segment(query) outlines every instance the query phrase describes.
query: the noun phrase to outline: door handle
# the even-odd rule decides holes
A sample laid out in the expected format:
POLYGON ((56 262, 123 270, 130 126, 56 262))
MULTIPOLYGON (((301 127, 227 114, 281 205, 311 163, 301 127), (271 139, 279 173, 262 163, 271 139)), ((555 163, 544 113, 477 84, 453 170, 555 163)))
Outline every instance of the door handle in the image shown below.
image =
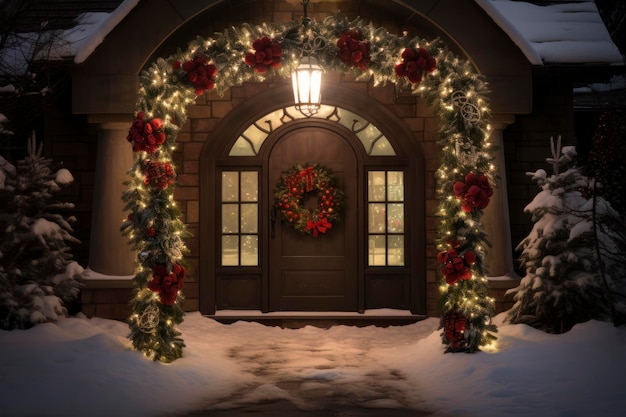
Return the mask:
POLYGON ((277 210, 275 206, 274 205, 270 211, 270 233, 271 239, 275 239, 275 230, 276 222, 277 210))

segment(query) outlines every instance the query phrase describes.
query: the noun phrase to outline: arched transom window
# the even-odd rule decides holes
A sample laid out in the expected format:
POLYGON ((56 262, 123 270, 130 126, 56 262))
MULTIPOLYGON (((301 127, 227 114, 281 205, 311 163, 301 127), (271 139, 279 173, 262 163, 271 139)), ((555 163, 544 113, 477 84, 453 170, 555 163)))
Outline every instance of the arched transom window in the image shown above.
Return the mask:
MULTIPOLYGON (((363 146, 367 155, 372 156, 395 156, 396 152, 386 137, 374 124, 357 114, 340 107, 328 105, 322 105, 317 113, 310 118, 321 119, 338 123, 344 126, 356 135, 363 146)), ((264 142, 274 130, 293 121, 307 118, 302 114, 293 105, 268 113, 251 124, 238 138, 229 152, 229 156, 257 156, 264 142)))

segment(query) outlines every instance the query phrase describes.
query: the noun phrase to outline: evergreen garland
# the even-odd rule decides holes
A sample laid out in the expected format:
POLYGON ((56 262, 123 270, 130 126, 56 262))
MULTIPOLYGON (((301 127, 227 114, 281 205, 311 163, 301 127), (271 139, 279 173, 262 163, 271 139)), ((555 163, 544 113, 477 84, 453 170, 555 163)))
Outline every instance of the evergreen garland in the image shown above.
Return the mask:
MULTIPOLYGON (((175 328, 183 320, 182 294, 173 305, 164 305, 158 294, 148 288, 157 268, 165 267, 167 274, 173 274, 175 266, 180 264, 186 248, 182 240, 187 233, 173 198, 175 183, 175 167, 171 159, 177 133, 186 120, 186 109, 202 91, 213 89, 219 94, 246 81, 264 81, 268 76, 289 77, 301 58, 303 42, 308 40, 316 47, 309 51, 326 71, 352 72, 358 81, 372 82, 376 85, 395 84, 398 90, 409 89, 413 94, 421 95, 440 117, 441 123, 438 142, 442 148, 442 163, 437 175, 438 214, 443 218, 438 243, 441 250, 448 249, 451 243, 463 251, 471 250, 476 254, 469 279, 448 286, 442 278, 442 315, 459 314, 467 317, 462 348, 457 350, 474 351, 494 337, 487 331, 496 331, 489 321, 493 311, 493 300, 488 297, 483 259, 487 240, 481 223, 482 209, 465 214, 453 191, 454 184, 471 173, 483 175, 493 184, 491 157, 486 141, 489 135, 487 93, 486 82, 477 75, 469 62, 455 57, 440 40, 426 41, 419 38, 399 37, 360 19, 352 20, 334 14, 321 22, 310 21, 306 26, 294 21, 279 26, 267 24, 255 26, 246 24, 217 33, 211 38, 198 38, 166 59, 160 58, 141 74, 136 119, 129 135, 137 154, 123 198, 131 215, 121 228, 138 252, 134 282, 136 290, 133 306, 134 313, 129 320, 133 345, 153 359, 168 362, 181 356, 184 344, 175 328), (163 188, 155 186, 151 177, 146 183, 145 162, 167 165, 171 170, 163 188), (154 118, 165 138, 150 131, 154 118), (270 58, 260 55, 263 45, 271 46, 270 58), (364 62, 358 55, 347 55, 358 50, 368 56, 364 62), (254 60, 267 60, 266 65, 254 65, 254 60), (353 47, 349 47, 355 42, 367 43, 353 47), (148 140, 148 146, 136 145, 148 140), (138 125, 145 128, 140 134, 138 125), (280 53, 279 63, 274 57, 280 53)), ((444 332, 443 343, 449 344, 444 332)))

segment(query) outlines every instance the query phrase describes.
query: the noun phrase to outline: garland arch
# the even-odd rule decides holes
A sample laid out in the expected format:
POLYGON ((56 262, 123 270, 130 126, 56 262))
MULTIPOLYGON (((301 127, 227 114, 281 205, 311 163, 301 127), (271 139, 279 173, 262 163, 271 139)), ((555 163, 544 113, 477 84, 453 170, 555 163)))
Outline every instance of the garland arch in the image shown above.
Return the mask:
POLYGON ((132 303, 133 312, 129 320, 133 347, 155 361, 170 362, 182 356, 184 342, 176 326, 182 322, 184 314, 181 305, 185 271, 183 257, 187 250, 183 239, 189 235, 174 198, 176 171, 172 159, 178 131, 187 119, 186 108, 194 103, 196 96, 212 89, 219 94, 246 81, 263 82, 267 76, 288 77, 298 64, 303 41, 317 34, 327 41, 311 53, 325 70, 353 73, 357 81, 367 81, 377 85, 394 84, 397 89, 406 89, 424 98, 440 119, 438 143, 441 147, 441 164, 436 173, 437 214, 441 219, 437 240, 441 273, 440 295, 442 339, 446 351, 472 352, 491 342, 497 329, 491 322, 494 311, 494 301, 488 294, 484 257, 488 241, 481 222, 482 210, 490 200, 494 168, 488 140, 490 132, 486 82, 475 73, 470 63, 453 55, 439 39, 428 41, 419 38, 399 37, 360 19, 352 20, 334 14, 321 22, 311 21, 306 27, 295 21, 280 26, 265 24, 254 26, 247 24, 216 34, 211 38, 198 38, 168 58, 160 58, 140 74, 139 98, 134 119, 127 138, 137 155, 122 197, 130 214, 120 228, 137 252, 134 280, 135 293, 132 303))

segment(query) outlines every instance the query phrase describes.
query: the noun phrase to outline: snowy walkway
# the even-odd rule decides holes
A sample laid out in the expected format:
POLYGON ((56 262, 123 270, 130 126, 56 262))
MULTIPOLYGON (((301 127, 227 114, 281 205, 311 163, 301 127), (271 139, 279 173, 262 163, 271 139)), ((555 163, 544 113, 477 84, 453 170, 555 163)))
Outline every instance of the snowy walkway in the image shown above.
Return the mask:
MULTIPOLYGON (((250 415, 257 417, 327 417, 364 417, 368 416, 401 417, 431 416, 432 412, 416 410, 425 408, 419 400, 419 387, 408 381, 401 369, 391 369, 375 361, 371 356, 372 349, 391 349, 399 343, 398 337, 404 332, 405 343, 413 343, 416 337, 405 330, 392 337, 372 338, 371 329, 360 334, 355 328, 338 327, 326 330, 314 328, 294 330, 268 328, 262 339, 249 338, 242 344, 228 348, 228 357, 242 369, 246 369, 250 374, 249 383, 223 398, 189 415, 230 417, 250 415)), ((378 329, 389 333, 394 329, 378 329)))
POLYGON ((277 328, 242 322, 224 325, 195 313, 188 313, 180 328, 187 346, 182 358, 170 364, 155 363, 131 348, 126 323, 102 319, 79 317, 61 320, 58 324, 43 324, 25 331, 0 331, 0 392, 2 417, 340 417, 613 417, 623 415, 626 407, 623 384, 618 383, 626 373, 626 327, 615 328, 611 323, 593 321, 575 326, 570 332, 560 335, 547 334, 527 326, 502 323, 503 315, 494 318, 498 328, 497 347, 475 354, 444 354, 437 319, 432 318, 410 325, 389 328, 337 326, 327 329, 308 327, 296 330, 277 328))

